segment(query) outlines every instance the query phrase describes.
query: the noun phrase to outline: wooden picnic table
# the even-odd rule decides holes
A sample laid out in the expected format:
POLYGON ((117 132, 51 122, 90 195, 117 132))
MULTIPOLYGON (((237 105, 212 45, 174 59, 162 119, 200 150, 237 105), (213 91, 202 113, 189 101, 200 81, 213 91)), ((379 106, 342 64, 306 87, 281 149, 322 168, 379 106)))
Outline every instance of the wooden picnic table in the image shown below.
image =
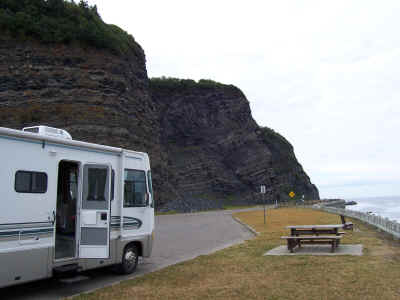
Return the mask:
POLYGON ((302 244, 331 244, 331 251, 333 252, 339 245, 343 232, 338 231, 344 228, 345 224, 328 224, 326 225, 298 225, 286 226, 286 228, 290 229, 290 236, 284 236, 280 238, 287 239, 288 248, 293 254, 293 250, 296 246, 301 247, 302 244))
POLYGON ((290 232, 291 236, 310 235, 317 235, 315 236, 329 234, 340 235, 342 234, 339 230, 344 228, 345 224, 330 224, 326 225, 297 225, 287 226, 286 228, 290 229, 290 232))

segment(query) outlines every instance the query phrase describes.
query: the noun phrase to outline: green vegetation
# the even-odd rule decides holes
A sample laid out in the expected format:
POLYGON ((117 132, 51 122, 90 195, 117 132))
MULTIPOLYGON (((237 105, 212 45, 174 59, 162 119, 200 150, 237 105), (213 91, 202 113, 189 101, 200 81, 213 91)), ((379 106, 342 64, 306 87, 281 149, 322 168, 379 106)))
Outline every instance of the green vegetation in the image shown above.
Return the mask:
POLYGON ((240 209, 255 208, 259 206, 260 205, 223 205, 223 209, 226 210, 235 210, 240 209))
POLYGON ((263 211, 242 212, 234 215, 260 233, 256 238, 209 255, 203 255, 188 261, 87 294, 83 294, 72 299, 80 300, 159 299, 272 299, 289 299, 302 300, 319 299, 399 299, 400 273, 400 243, 389 238, 363 223, 354 220, 357 231, 346 231, 341 243, 346 244, 363 244, 363 256, 263 256, 264 252, 286 243, 279 238, 288 234, 287 225, 300 224, 331 224, 340 223, 339 216, 309 209, 283 208, 267 210, 267 225, 263 221, 263 211))
POLYGON ((200 79, 197 83, 195 80, 187 79, 182 79, 170 77, 166 77, 162 77, 152 78, 150 80, 150 86, 153 88, 164 88, 175 89, 192 88, 196 87, 201 88, 209 88, 224 87, 237 88, 232 85, 227 85, 208 79, 200 79))
POLYGON ((292 145, 280 134, 272 129, 267 127, 260 127, 261 133, 262 131, 262 136, 263 140, 267 143, 270 143, 272 139, 273 140, 277 140, 284 144, 286 144, 289 148, 293 149, 292 145))
MULTIPOLYGON (((255 208, 259 206, 260 205, 224 205, 223 204, 222 209, 213 209, 196 211, 196 213, 205 212, 215 211, 224 210, 234 210, 251 208, 255 208)), ((155 215, 169 215, 180 214, 183 212, 179 212, 174 210, 169 210, 171 211, 163 212, 157 211, 156 210, 155 215)))
POLYGON ((174 210, 169 210, 171 211, 163 212, 157 211, 156 210, 155 215, 171 215, 178 214, 180 213, 174 210))
POLYGON ((24 40, 28 38, 36 39, 44 43, 63 43, 67 44, 76 42, 99 48, 107 49, 117 54, 125 53, 130 50, 137 50, 141 47, 135 42, 133 37, 115 25, 109 25, 103 22, 97 10, 97 7, 88 5, 87 1, 81 0, 77 5, 74 1, 56 0, 0 0, 0 34, 5 35, 24 40))

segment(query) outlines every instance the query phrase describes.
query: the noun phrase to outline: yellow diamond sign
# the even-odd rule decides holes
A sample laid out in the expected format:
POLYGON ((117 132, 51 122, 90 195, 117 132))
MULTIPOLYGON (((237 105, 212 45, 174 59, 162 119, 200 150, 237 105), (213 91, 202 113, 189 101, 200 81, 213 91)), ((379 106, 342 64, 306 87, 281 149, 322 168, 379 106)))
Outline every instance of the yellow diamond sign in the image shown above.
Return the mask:
POLYGON ((292 190, 289 194, 289 195, 292 199, 295 195, 295 194, 292 190))

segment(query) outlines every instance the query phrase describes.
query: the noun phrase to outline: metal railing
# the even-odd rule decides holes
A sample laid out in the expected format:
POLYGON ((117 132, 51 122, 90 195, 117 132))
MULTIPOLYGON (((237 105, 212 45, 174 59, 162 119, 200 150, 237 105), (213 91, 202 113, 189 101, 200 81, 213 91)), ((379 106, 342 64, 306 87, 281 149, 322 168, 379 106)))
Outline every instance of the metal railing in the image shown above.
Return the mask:
POLYGON ((335 214, 342 215, 360 220, 392 235, 397 239, 400 239, 400 223, 381 216, 363 212, 346 209, 332 207, 328 207, 321 205, 315 204, 311 208, 335 214))

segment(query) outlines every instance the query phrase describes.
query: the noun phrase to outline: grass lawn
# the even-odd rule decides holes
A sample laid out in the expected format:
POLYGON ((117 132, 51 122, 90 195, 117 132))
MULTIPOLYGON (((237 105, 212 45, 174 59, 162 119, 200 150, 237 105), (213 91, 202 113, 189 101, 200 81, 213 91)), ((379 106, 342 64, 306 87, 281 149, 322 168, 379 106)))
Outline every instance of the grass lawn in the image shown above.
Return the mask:
MULTIPOLYGON (((224 205, 222 209, 223 210, 230 210, 243 209, 260 207, 262 206, 258 205, 224 205)), ((161 212, 157 211, 156 210, 155 215, 166 215, 183 214, 183 213, 178 211, 172 210, 165 212, 161 212)), ((192 213, 206 212, 217 211, 222 210, 220 209, 214 209, 212 210, 196 211, 192 213)))
POLYGON ((355 232, 348 231, 342 240, 342 244, 364 244, 364 256, 262 256, 266 251, 284 243, 279 237, 289 233, 284 227, 288 225, 311 224, 329 224, 340 223, 339 216, 309 209, 289 208, 267 210, 267 224, 263 225, 263 211, 257 211, 237 213, 237 217, 254 228, 260 235, 246 242, 206 256, 201 256, 193 260, 175 265, 153 273, 84 295, 79 296, 73 299, 201 299, 351 299, 400 299, 400 250, 399 243, 368 226, 355 220, 355 232))

